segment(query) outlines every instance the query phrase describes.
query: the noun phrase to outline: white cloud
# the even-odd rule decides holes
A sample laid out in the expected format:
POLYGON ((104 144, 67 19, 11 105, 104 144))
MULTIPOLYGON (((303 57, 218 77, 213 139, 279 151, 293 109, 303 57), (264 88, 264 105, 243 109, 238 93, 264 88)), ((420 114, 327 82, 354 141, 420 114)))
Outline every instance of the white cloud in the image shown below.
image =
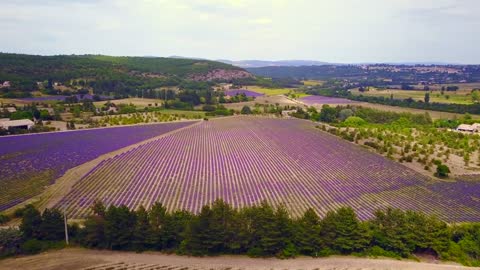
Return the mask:
POLYGON ((480 11, 480 2, 473 0, 297 0, 126 0, 49 0, 45 1, 23 0, 0 0, 0 36, 9 38, 0 41, 0 51, 49 54, 66 53, 100 53, 118 55, 181 55, 212 58, 249 59, 289 59, 298 58, 340 62, 389 61, 429 61, 480 62, 480 55, 474 45, 480 41, 479 21, 476 16, 480 11))

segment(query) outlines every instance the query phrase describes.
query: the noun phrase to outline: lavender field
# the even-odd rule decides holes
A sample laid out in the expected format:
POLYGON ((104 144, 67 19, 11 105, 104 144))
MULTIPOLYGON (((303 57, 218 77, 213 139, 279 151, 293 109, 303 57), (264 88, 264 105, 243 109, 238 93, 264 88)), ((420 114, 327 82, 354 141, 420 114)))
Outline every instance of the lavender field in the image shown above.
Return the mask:
MULTIPOLYGON (((376 209, 387 207, 416 210, 437 215, 446 221, 480 221, 480 202, 474 195, 462 198, 463 184, 439 182, 423 176, 397 163, 316 129, 311 122, 294 119, 277 119, 254 117, 235 117, 207 121, 150 142, 110 159, 105 160, 74 185, 72 189, 56 206, 67 210, 72 217, 84 217, 90 213, 89 207, 98 198, 108 205, 113 204, 117 205, 124 204, 132 208, 142 205, 148 207, 158 200, 170 210, 183 209, 198 212, 202 206, 220 197, 235 207, 257 204, 264 199, 274 205, 285 204, 293 214, 298 215, 311 206, 322 216, 328 211, 346 205, 352 206, 363 220, 369 218, 376 209)), ((467 188, 479 190, 479 184, 467 188)))
POLYGON ((298 99, 308 105, 323 104, 346 104, 355 103, 357 102, 353 101, 347 99, 331 97, 321 96, 308 96, 298 99))
POLYGON ((4 137, 0 137, 0 183, 2 187, 0 191, 0 210, 4 210, 33 196, 40 193, 44 187, 52 183, 69 169, 96 158, 101 155, 171 131, 191 124, 194 122, 180 122, 176 123, 159 124, 86 130, 4 137))
POLYGON ((225 91, 225 95, 232 96, 244 94, 248 97, 257 97, 262 96, 265 94, 258 93, 256 92, 243 89, 234 89, 236 90, 231 90, 225 91))

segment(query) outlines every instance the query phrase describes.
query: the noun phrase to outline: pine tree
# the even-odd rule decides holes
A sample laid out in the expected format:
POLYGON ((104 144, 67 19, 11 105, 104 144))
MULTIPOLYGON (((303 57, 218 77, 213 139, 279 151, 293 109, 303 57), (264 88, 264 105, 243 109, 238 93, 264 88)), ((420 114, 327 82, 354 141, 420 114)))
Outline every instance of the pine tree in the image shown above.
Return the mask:
POLYGON ((322 238, 330 249, 345 254, 360 250, 369 244, 370 240, 369 234, 367 228, 358 219, 353 209, 347 207, 343 207, 335 211, 329 211, 321 223, 321 234, 322 238))
POLYGON ((108 245, 109 248, 115 250, 121 250, 130 249, 133 238, 133 230, 131 229, 135 227, 135 213, 130 211, 126 206, 123 205, 119 207, 110 206, 106 212, 105 217, 105 234, 108 245))
POLYGON ((136 251, 143 251, 152 247, 154 243, 152 226, 150 227, 148 214, 144 207, 140 205, 140 208, 136 212, 136 222, 133 234, 133 246, 136 251))
POLYGON ((25 239, 39 239, 41 238, 41 234, 40 227, 42 223, 42 219, 39 211, 32 206, 34 205, 27 205, 24 210, 23 212, 21 226, 20 224, 20 229, 25 239))
POLYGON ((403 256, 407 256, 411 251, 411 244, 406 244, 409 243, 406 217, 404 212, 400 210, 388 208, 386 211, 376 211, 374 219, 371 221, 373 229, 373 244, 377 245, 385 250, 394 252, 403 256))
POLYGON ((167 248, 168 244, 168 235, 166 231, 169 216, 168 215, 166 209, 162 204, 157 202, 150 209, 148 218, 152 229, 152 234, 153 239, 152 239, 155 249, 160 250, 164 248, 167 248))
POLYGON ((234 236, 233 227, 233 222, 234 212, 230 206, 222 200, 220 199, 214 202, 211 209, 212 213, 211 219, 209 222, 210 231, 212 235, 211 244, 212 245, 211 250, 212 253, 222 253, 226 252, 229 248, 229 244, 234 236))
POLYGON ((210 222, 212 219, 213 213, 210 207, 207 205, 202 207, 200 214, 192 220, 186 234, 185 245, 185 250, 189 253, 193 255, 201 255, 212 254, 216 243, 215 239, 214 232, 210 230, 210 222))
POLYGON ((298 248, 300 253, 307 255, 314 256, 318 255, 318 251, 320 251, 322 244, 320 238, 320 219, 313 209, 309 208, 300 219, 296 221, 295 243, 298 248))
POLYGON ((46 208, 42 215, 42 222, 40 227, 41 235, 41 239, 45 240, 54 241, 58 241, 64 239, 65 235, 64 222, 63 215, 56 209, 50 209, 46 208))

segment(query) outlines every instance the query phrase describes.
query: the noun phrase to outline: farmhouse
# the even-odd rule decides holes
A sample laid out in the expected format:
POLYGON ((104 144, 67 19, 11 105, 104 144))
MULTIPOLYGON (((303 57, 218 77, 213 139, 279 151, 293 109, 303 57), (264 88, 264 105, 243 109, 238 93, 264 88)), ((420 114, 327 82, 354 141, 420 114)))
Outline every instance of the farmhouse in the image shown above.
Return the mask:
POLYGON ((456 131, 467 132, 471 132, 471 133, 475 132, 479 132, 480 130, 480 125, 479 123, 475 123, 471 125, 466 124, 462 124, 457 127, 456 131))
POLYGON ((30 129, 34 126, 34 122, 28 119, 23 119, 21 120, 14 120, 4 121, 0 121, 0 127, 4 128, 5 129, 15 128, 24 129, 30 129))

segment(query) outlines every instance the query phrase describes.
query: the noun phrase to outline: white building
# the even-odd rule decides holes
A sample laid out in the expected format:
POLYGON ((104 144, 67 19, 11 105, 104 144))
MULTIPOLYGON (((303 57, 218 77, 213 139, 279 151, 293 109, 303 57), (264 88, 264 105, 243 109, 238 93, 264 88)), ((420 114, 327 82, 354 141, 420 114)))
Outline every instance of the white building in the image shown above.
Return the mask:
POLYGON ((480 125, 479 123, 475 123, 471 125, 465 124, 460 124, 456 129, 456 131, 467 132, 473 133, 476 132, 480 132, 480 125))
POLYGON ((4 121, 0 121, 0 127, 5 128, 3 129, 15 128, 26 129, 30 129, 34 126, 34 122, 28 119, 23 119, 21 120, 14 120, 4 121))
POLYGON ((9 113, 13 113, 17 111, 15 107, 7 107, 5 108, 9 113))

